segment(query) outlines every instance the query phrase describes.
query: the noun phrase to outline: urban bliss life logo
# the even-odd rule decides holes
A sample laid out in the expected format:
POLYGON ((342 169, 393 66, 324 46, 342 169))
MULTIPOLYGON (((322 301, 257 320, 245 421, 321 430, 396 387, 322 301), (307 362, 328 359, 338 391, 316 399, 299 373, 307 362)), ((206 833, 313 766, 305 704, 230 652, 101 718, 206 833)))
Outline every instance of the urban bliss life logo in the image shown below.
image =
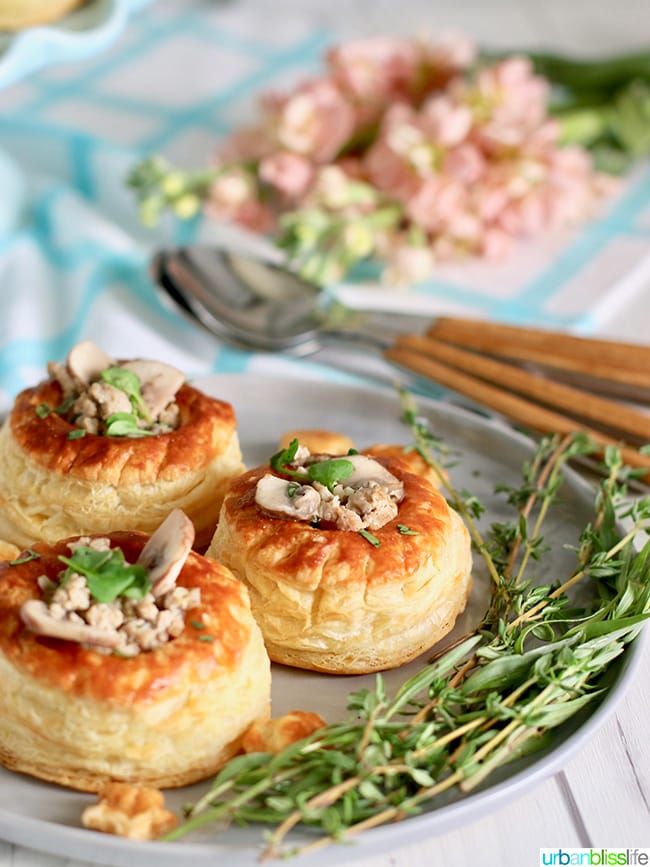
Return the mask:
POLYGON ((540 852, 540 859, 539 864, 543 867, 567 867, 567 865, 589 865, 589 867, 610 867, 610 865, 638 865, 642 867, 650 864, 650 848, 618 849, 569 848, 565 849, 551 848, 542 848, 540 852))

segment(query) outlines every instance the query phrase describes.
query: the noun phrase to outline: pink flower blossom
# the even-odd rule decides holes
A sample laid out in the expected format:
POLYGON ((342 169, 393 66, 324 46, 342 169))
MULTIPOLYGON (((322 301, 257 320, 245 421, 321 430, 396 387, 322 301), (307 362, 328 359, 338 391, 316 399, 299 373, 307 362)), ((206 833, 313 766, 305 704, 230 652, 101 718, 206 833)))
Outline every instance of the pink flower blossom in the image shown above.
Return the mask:
POLYGON ((397 104, 388 109, 376 139, 366 152, 364 160, 364 167, 369 179, 380 191, 388 193, 396 200, 402 202, 408 201, 419 189, 424 168, 422 159, 415 157, 417 144, 423 144, 428 153, 423 154, 430 161, 433 156, 433 152, 418 129, 413 123, 415 116, 414 110, 405 104, 397 104))
POLYGON ((454 96, 472 109, 475 120, 475 135, 487 149, 496 152, 515 149, 521 145, 527 138, 545 120, 547 108, 548 86, 544 79, 534 74, 531 63, 525 58, 515 57, 481 69, 474 83, 459 83, 453 87, 454 96))
POLYGON ((384 37, 377 37, 345 43, 330 50, 327 55, 328 66, 341 89, 360 101, 384 106, 394 101, 410 101, 418 84, 423 61, 422 47, 414 40, 384 37))
POLYGON ((218 150, 217 159, 219 164, 241 162, 257 161, 272 150, 273 145, 267 129, 263 126, 241 128, 226 138, 218 150))
POLYGON ((445 232, 450 225, 459 218, 466 208, 468 196, 466 188, 461 184, 445 178, 438 177, 426 180, 420 187, 416 194, 412 196, 406 204, 405 209, 407 215, 416 225, 429 232, 445 232))
POLYGON ((332 81, 322 78, 305 84, 278 106, 274 120, 275 130, 275 138, 279 147, 310 158, 317 163, 324 163, 333 159, 350 138, 356 127, 356 116, 353 106, 332 81))
POLYGON ((427 50, 428 65, 437 71, 439 77, 439 84, 445 83, 459 72, 465 70, 473 63, 476 56, 476 44, 464 34, 449 32, 441 35, 427 50))
POLYGON ((448 96, 437 95, 428 99, 424 104, 419 114, 419 120, 421 127, 428 139, 443 147, 451 147, 459 145, 469 134, 473 121, 472 113, 468 107, 454 103, 448 96))
POLYGON ((484 155, 474 144, 464 143, 459 146, 451 149, 444 156, 442 167, 442 171, 451 178, 463 184, 474 185, 482 178, 486 170, 486 161, 484 155))
POLYGON ((321 238, 324 245, 311 263, 319 276, 325 259, 329 274, 343 272, 355 256, 378 255, 385 261, 387 278, 393 282, 418 281, 429 275, 434 263, 473 254, 496 260, 507 257, 517 238, 534 237, 554 227, 590 217, 599 196, 611 192, 611 185, 593 171, 589 156, 583 149, 559 147, 559 123, 547 114, 548 85, 525 58, 515 57, 472 71, 475 47, 467 38, 450 37, 435 41, 383 37, 354 41, 330 49, 323 75, 301 83, 286 93, 267 93, 261 98, 262 121, 229 137, 219 151, 220 172, 210 190, 207 212, 235 220, 260 231, 271 231, 277 216, 291 209, 293 227, 300 229, 300 211, 311 212, 312 223, 305 216, 304 235, 312 246, 321 238))
POLYGON ((288 200, 297 202, 305 195, 313 180, 315 173, 314 165, 308 160, 302 156, 288 151, 280 151, 263 158, 259 166, 259 176, 262 181, 271 186, 288 200))
POLYGON ((208 215, 218 219, 229 219, 254 231, 267 232, 274 228, 276 222, 274 214, 269 207, 261 203, 257 197, 257 191, 254 180, 249 173, 237 167, 233 167, 220 174, 211 185, 210 192, 205 204, 205 210, 208 215))

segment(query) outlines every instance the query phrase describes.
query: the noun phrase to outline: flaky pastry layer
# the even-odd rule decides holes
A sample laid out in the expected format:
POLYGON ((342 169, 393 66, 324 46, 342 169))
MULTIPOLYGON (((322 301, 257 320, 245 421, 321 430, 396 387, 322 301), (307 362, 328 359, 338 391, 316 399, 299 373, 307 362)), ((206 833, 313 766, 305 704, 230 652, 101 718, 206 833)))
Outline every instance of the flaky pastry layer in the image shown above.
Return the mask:
MULTIPOLYGON (((69 551, 65 543, 53 546, 37 545, 42 558, 15 566, 0 563, 0 761, 8 768, 84 791, 98 791, 106 781, 136 782, 161 788, 182 786, 209 776, 240 749, 243 733, 253 721, 268 717, 270 696, 270 665, 259 628, 252 617, 247 591, 226 568, 191 552, 177 584, 201 589, 201 604, 187 613, 183 634, 158 648, 130 658, 102 654, 75 643, 40 637, 25 627, 19 616, 20 605, 28 599, 41 597, 36 580, 41 573, 53 578, 61 567, 56 555, 69 551)), ((112 537, 133 563, 147 536, 143 534, 117 533, 112 537)))
POLYGON ((111 437, 88 434, 78 439, 67 439, 73 427, 54 412, 41 419, 35 410, 41 403, 55 408, 62 400, 59 383, 49 381, 19 394, 10 416, 0 430, 0 537, 23 548, 39 539, 51 543, 70 535, 110 532, 126 528, 152 533, 172 509, 181 508, 195 524, 197 550, 204 550, 213 534, 226 486, 232 478, 244 471, 233 409, 229 404, 210 397, 186 384, 177 393, 181 422, 179 428, 169 433, 139 438, 111 437))
POLYGON ((379 544, 377 548, 358 533, 312 526, 304 522, 263 513, 255 503, 255 486, 268 467, 254 469, 233 481, 226 495, 216 531, 206 555, 226 564, 249 587, 253 612, 261 628, 272 661, 303 668, 342 674, 361 673, 396 667, 418 656, 450 631, 459 613, 464 609, 471 587, 471 546, 467 528, 438 492, 426 481, 406 471, 403 462, 380 459, 383 464, 404 483, 405 493, 397 518, 373 533, 379 544), (406 535, 398 525, 411 531, 406 535))

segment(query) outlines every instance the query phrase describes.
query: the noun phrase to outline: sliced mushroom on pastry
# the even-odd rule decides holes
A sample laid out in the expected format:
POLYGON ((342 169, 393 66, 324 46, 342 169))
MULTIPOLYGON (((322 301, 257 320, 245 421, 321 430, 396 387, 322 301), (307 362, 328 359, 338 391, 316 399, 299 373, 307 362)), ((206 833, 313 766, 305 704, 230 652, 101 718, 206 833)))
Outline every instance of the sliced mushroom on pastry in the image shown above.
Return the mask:
POLYGON ((186 785, 209 776, 241 749, 242 737, 252 723, 269 717, 270 664, 260 631, 252 616, 247 589, 224 567, 190 550, 191 522, 175 511, 152 537, 142 533, 117 532, 104 536, 73 537, 52 545, 37 543, 24 557, 0 565, 0 762, 10 769, 84 791, 99 791, 109 782, 135 783, 163 788, 186 785))
POLYGON ((151 533, 174 508, 184 509, 196 527, 196 549, 204 550, 213 534, 224 492, 230 479, 244 471, 233 409, 229 403, 212 398, 186 383, 183 373, 163 362, 139 359, 116 361, 88 340, 72 348, 65 364, 50 362, 48 379, 18 395, 8 419, 0 430, 0 536, 22 548, 38 540, 52 542, 69 535, 106 532, 127 528, 151 533))
POLYGON ((428 481, 408 471, 404 462, 358 454, 344 456, 312 455, 295 441, 266 465, 253 469, 233 481, 226 495, 216 531, 206 555, 226 565, 249 587, 253 611, 273 661, 306 669, 343 674, 363 673, 400 666, 424 652, 451 630, 458 614, 464 610, 471 586, 471 547, 469 533, 460 518, 428 481))

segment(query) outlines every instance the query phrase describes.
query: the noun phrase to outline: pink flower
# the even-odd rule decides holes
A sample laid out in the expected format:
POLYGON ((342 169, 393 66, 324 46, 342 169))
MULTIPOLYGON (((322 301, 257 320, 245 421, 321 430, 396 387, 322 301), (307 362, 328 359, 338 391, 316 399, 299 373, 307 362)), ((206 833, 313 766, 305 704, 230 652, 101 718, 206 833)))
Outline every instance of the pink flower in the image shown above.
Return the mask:
POLYGON ((474 185, 482 178, 486 170, 486 161, 482 153, 474 144, 464 143, 457 147, 450 149, 443 158, 442 171, 451 178, 463 184, 474 185))
POLYGON ((228 163, 256 161, 266 155, 272 148, 273 144, 267 130, 263 126, 243 128, 229 135, 221 145, 217 155, 219 163, 228 163))
POLYGON ((314 257, 305 263, 322 280, 323 256, 338 275, 360 256, 379 255, 386 263, 386 276, 391 282, 418 281, 429 275, 434 263, 470 254, 499 260, 508 254, 517 238, 537 236, 550 228, 589 217, 606 184, 593 170, 588 155, 582 149, 558 147, 559 124, 547 114, 548 85, 525 58, 516 57, 471 71, 475 48, 467 38, 449 37, 433 42, 415 39, 381 37, 350 42, 330 49, 324 75, 302 83, 286 94, 270 93, 263 96, 260 126, 243 129, 227 139, 220 153, 221 172, 211 187, 207 211, 262 231, 270 231, 276 218, 290 207, 294 226, 317 237, 314 257), (310 213, 300 222, 300 210, 310 213))
POLYGON ((433 171, 433 152, 427 144, 423 134, 415 124, 416 114, 412 108, 404 104, 396 104, 387 111, 375 142, 369 148, 364 157, 364 167, 369 179, 379 190, 388 194, 397 201, 405 202, 417 192, 420 186, 422 174, 426 169, 423 163, 428 160, 433 171))
POLYGON ((452 147, 460 144, 467 136, 472 126, 473 118, 470 109, 466 106, 456 104, 446 96, 438 95, 430 98, 425 102, 420 112, 419 120, 423 130, 431 141, 442 147, 452 147))
POLYGON ((429 65, 437 71, 439 75, 444 76, 447 80, 459 72, 468 68, 473 62, 476 56, 476 44, 463 34, 449 32, 440 36, 428 50, 427 55, 429 65))
POLYGON ((492 261, 503 260, 510 254, 513 246, 513 240, 512 236, 499 227, 488 227, 483 232, 478 250, 481 255, 492 261))
POLYGON ((275 129, 275 137, 280 147, 311 159, 317 163, 325 163, 334 158, 348 141, 356 128, 356 116, 353 106, 334 83, 326 79, 317 79, 309 83, 306 83, 277 107, 274 119, 275 129))
POLYGON ((463 185, 445 178, 439 177, 428 179, 422 183, 419 189, 406 203, 405 210, 408 217, 416 224, 426 231, 433 233, 443 232, 463 214, 467 204, 467 190, 463 185))
POLYGON ((472 109, 475 122, 475 136, 491 152, 516 149, 544 122, 547 109, 548 85, 544 78, 534 75, 531 63, 525 58, 515 57, 481 69, 472 84, 460 83, 452 85, 453 95, 472 109))
POLYGON ((258 171, 260 179, 271 186, 288 200, 298 202, 306 193, 313 180, 315 172, 313 164, 302 156, 286 151, 282 151, 270 155, 261 160, 258 171))
POLYGON ((258 200, 255 182, 250 173, 238 167, 234 167, 226 170, 214 180, 211 186, 209 196, 205 204, 206 213, 216 219, 229 219, 241 224, 254 231, 267 232, 274 228, 276 220, 272 211, 258 200))
POLYGON ((384 106, 395 100, 410 100, 417 85, 423 59, 421 46, 413 40, 384 37, 376 37, 345 43, 330 50, 327 56, 327 63, 335 79, 343 91, 360 101, 384 106))

